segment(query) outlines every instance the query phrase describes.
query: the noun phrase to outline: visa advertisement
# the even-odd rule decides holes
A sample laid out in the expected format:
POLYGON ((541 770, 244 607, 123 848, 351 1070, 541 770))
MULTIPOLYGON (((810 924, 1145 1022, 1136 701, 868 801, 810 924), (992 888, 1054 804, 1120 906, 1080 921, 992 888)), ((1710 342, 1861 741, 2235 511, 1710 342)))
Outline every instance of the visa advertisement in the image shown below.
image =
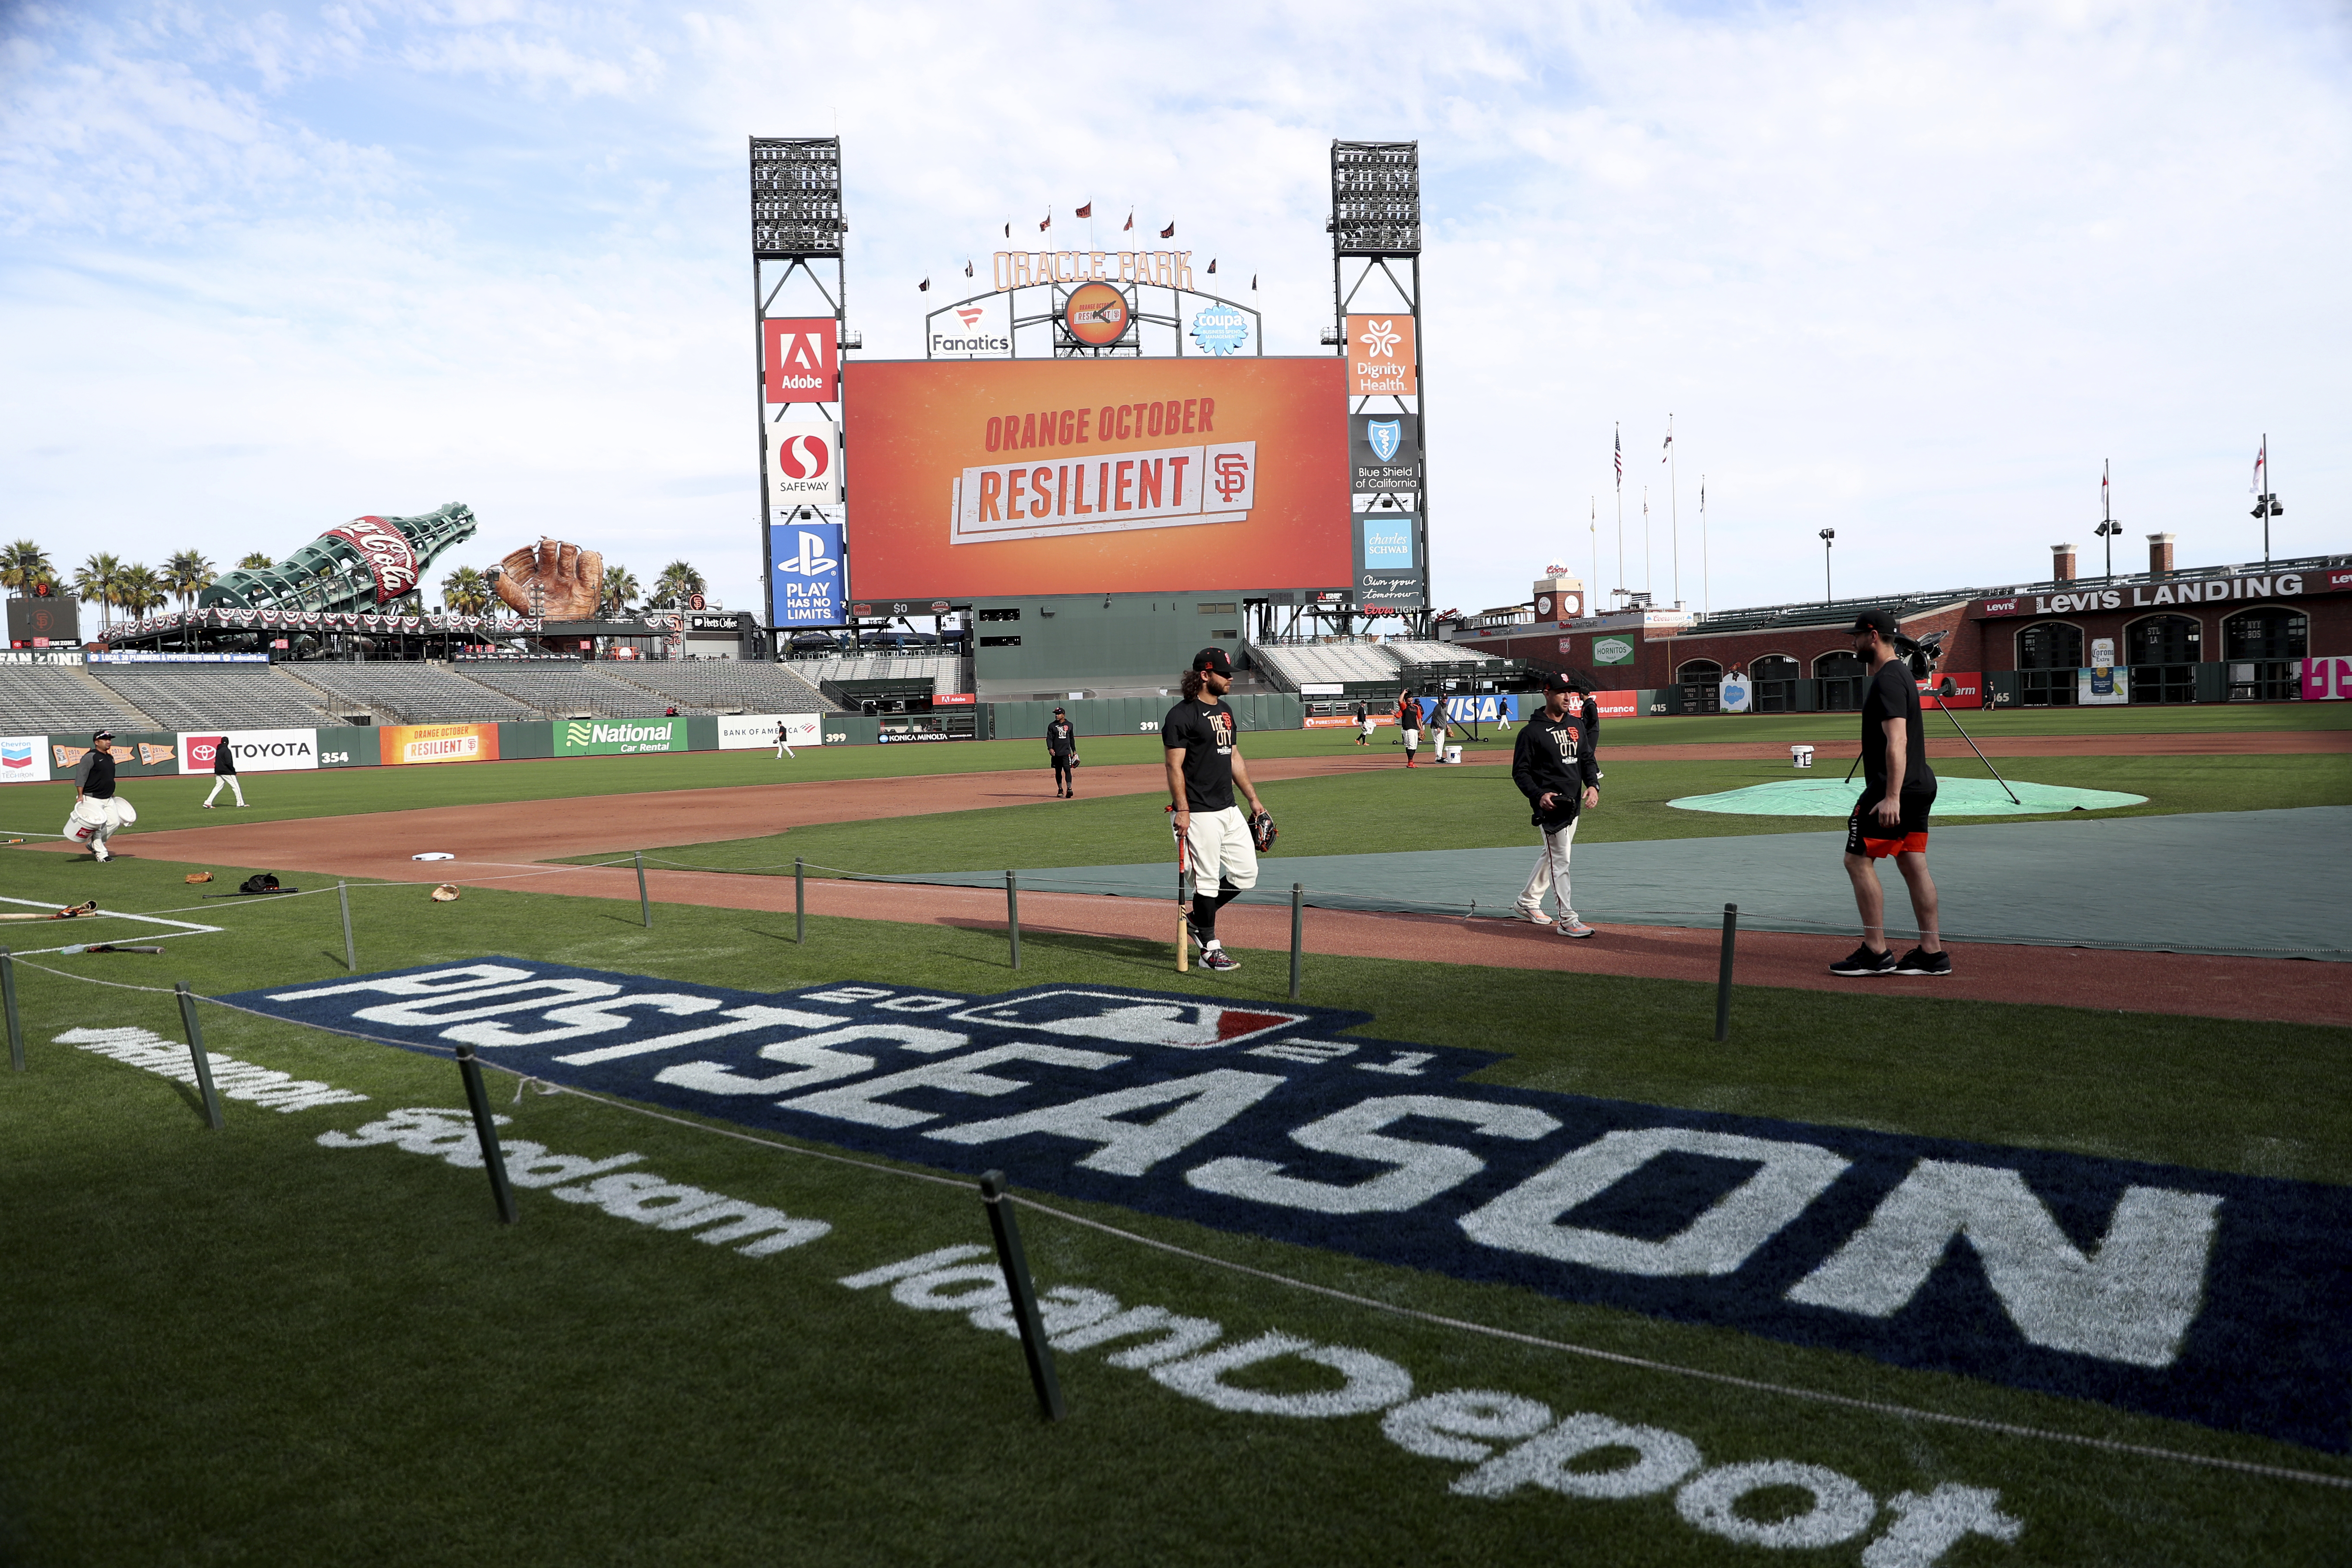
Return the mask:
POLYGON ((433 725, 389 725, 379 727, 380 762, 384 765, 409 765, 492 761, 499 758, 499 730, 495 723, 467 724, 458 723, 433 725))
POLYGON ((842 624, 845 620, 843 586, 843 530, 840 524, 792 522, 770 525, 769 533, 774 624, 779 626, 820 626, 842 624))
POLYGON ((1340 360, 1255 358, 856 363, 845 367, 845 458, 856 468, 857 563, 850 584, 858 600, 1291 587, 1336 588, 1350 580, 1349 438, 1340 360))

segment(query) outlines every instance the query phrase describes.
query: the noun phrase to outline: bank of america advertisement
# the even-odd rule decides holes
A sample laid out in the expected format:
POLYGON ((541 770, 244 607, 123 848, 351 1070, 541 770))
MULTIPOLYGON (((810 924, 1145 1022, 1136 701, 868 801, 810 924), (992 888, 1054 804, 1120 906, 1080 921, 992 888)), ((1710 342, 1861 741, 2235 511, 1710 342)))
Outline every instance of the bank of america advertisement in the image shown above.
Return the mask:
POLYGON ((1276 587, 1339 589, 1352 577, 1345 365, 1336 358, 1178 359, 1008 362, 860 362, 845 367, 844 451, 857 510, 854 596, 861 600, 1276 587))
POLYGON ((844 620, 842 526, 838 524, 790 522, 771 525, 769 531, 774 623, 778 626, 840 625, 844 620))

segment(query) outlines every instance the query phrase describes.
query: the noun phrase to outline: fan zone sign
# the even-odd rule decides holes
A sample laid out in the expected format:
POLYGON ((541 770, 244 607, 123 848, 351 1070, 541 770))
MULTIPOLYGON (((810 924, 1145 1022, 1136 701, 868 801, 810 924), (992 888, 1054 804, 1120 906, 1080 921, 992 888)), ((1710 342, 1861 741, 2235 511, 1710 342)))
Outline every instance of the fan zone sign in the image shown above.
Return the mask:
POLYGON ((986 997, 865 984, 819 985, 772 995, 497 957, 226 998, 254 1011, 440 1054, 469 1043, 499 1064, 541 1079, 938 1168, 1008 1171, 1013 1184, 1412 1268, 2041 1390, 2342 1452, 2352 1447, 2352 1190, 2092 1157, 1666 1108, 1465 1081, 1499 1058, 1465 1049, 1410 1047, 1348 1035, 1369 1015, 1288 1005, 1238 1005, 1105 986, 1045 986, 986 997))

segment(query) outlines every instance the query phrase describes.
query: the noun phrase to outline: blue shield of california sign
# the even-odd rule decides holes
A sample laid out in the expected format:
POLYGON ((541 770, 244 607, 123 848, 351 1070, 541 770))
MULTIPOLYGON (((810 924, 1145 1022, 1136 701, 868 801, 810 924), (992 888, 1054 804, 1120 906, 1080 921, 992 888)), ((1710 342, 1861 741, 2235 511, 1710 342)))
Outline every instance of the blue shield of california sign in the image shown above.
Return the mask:
POLYGON ((1394 457, 1401 441, 1401 420, 1391 419, 1368 421, 1366 427, 1370 445, 1379 462, 1387 463, 1394 457))
POLYGON ((248 1011, 443 1056, 466 1044, 503 1068, 548 1081, 941 1170, 1005 1169, 1016 1185, 1401 1266, 2068 1396, 2339 1452, 2352 1451, 2352 1188, 1843 1125, 1812 1124, 1477 1081, 1493 1054, 1366 1037, 1367 1014, 1290 1003, 1230 1002, 1089 984, 974 996, 895 984, 830 983, 769 994, 498 956, 243 993, 224 999, 248 1011))

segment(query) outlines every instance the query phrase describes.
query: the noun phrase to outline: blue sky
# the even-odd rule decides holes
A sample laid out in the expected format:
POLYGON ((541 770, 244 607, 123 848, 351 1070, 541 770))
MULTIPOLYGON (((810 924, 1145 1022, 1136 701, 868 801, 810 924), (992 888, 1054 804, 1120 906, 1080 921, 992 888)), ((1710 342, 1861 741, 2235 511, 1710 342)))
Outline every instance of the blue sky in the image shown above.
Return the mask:
POLYGON ((8 345, 0 537, 39 539, 55 555, 284 552, 344 517, 468 501, 482 519, 476 564, 544 532, 593 545, 647 578, 676 556, 696 561, 730 605, 756 605, 760 573, 750 383, 745 135, 842 134, 851 226, 851 317, 873 355, 913 355, 940 289, 1016 224, 1094 198, 1106 237, 1130 204, 1236 279, 1258 273, 1272 350, 1311 353, 1328 307, 1326 149, 1332 136, 1422 141, 1427 225, 1425 343, 1435 597, 1467 609, 1517 599, 1548 560, 1591 574, 1588 497, 1600 498, 1600 586, 1617 584, 1612 425, 1624 424, 1630 585, 1674 596, 1670 511, 1681 515, 1681 597, 1725 607, 1820 594, 1819 528, 1835 527, 1840 595, 2041 578, 2058 540, 2094 545, 2100 460, 2112 458, 2129 563, 2154 530, 2176 531, 2185 565, 2258 557, 2246 489, 2255 442, 2267 431, 2284 500, 2279 554, 2351 550, 2347 254, 2352 254, 2352 81, 2345 13, 2328 5, 1493 5, 1127 7, 654 6, 450 0, 439 4, 7 5, 0 20, 0 340, 8 345), (1655 459, 1670 411, 1677 432, 1679 495, 1655 459), (1696 501, 1706 475, 1709 581, 1702 589, 1696 501), (1642 487, 1654 510, 1649 567, 1640 543, 1642 487))

